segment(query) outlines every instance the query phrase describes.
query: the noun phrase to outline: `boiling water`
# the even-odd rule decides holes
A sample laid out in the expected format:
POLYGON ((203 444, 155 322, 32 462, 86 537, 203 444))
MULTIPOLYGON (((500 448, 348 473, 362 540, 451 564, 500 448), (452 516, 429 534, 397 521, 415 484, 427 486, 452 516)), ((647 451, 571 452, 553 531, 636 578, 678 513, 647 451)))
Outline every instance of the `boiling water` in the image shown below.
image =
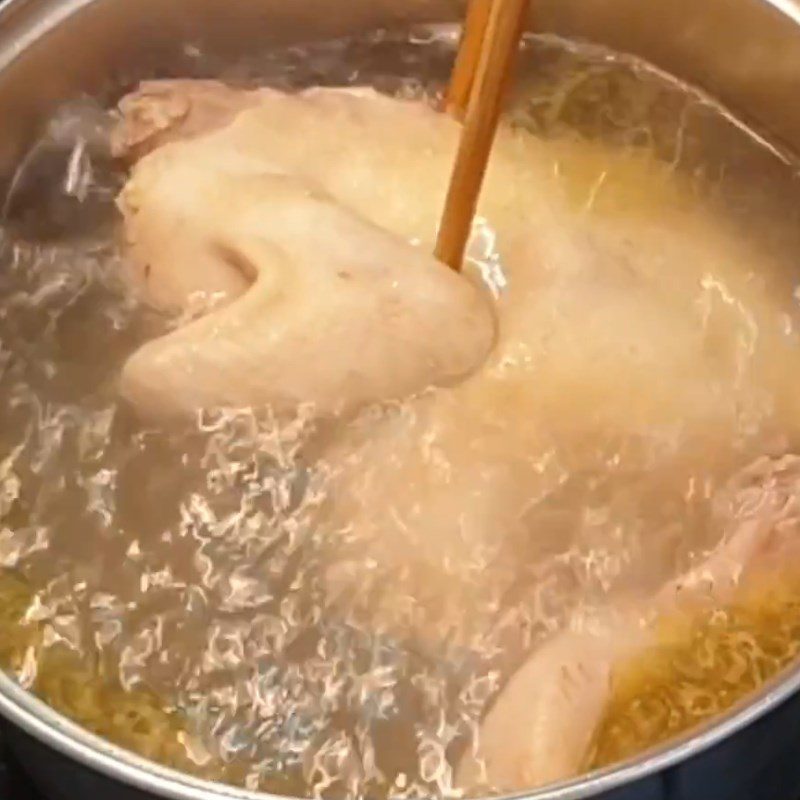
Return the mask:
MULTIPOLYGON (((532 527, 548 534, 511 544, 513 578, 501 596, 481 606, 466 635, 425 636, 372 623, 365 611, 384 588, 401 593, 404 575, 377 567, 359 580, 360 603, 332 602, 329 593, 329 543, 324 531, 308 522, 322 501, 312 466, 301 457, 315 425, 301 417, 289 427, 245 411, 204 416, 189 430, 146 429, 117 399, 114 382, 125 359, 138 345, 173 324, 141 308, 121 283, 113 198, 123 180, 102 154, 107 118, 89 103, 67 108, 23 166, 8 203, 0 276, 0 561, 5 570, 1 655, 22 681, 62 711, 113 740, 182 769, 259 788, 298 794, 436 796, 453 794, 452 767, 508 676, 539 641, 565 624, 577 607, 601 601, 609 592, 658 583, 715 542, 707 509, 718 482, 777 441, 767 424, 720 468, 693 476, 704 490, 689 494, 684 483, 650 482, 642 474, 565 474, 560 490, 532 511, 532 527)), ((753 247, 779 266, 763 279, 786 299, 780 320, 789 334, 795 329, 795 254, 800 252, 800 194, 794 161, 759 140, 707 99, 640 64, 600 50, 543 38, 528 40, 512 112, 517 123, 552 141, 596 140, 613 152, 644 152, 669 175, 680 174, 713 212, 747 227, 753 247)), ((217 70, 197 52, 197 70, 284 88, 365 83, 389 93, 436 95, 450 71, 455 40, 451 30, 368 37, 271 53, 232 71, 217 70)), ((604 211, 607 162, 562 167, 568 192, 587 213, 604 211)), ((500 293, 503 273, 479 239, 472 250, 500 293)))

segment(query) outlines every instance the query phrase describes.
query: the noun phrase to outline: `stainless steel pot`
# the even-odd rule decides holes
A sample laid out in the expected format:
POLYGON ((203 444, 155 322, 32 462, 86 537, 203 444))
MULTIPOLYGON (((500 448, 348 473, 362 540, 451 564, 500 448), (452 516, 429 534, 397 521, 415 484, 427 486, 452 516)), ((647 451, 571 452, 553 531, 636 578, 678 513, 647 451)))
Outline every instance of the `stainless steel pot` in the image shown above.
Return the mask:
MULTIPOLYGON (((0 9, 0 182, 6 185, 40 125, 58 103, 83 92, 95 93, 154 74, 184 74, 191 70, 184 45, 191 42, 224 60, 279 42, 329 37, 361 29, 405 22, 451 21, 463 13, 461 0, 6 0, 0 9)), ((710 91, 753 125, 791 149, 800 152, 800 4, 795 0, 535 0, 534 28, 587 39, 640 55, 658 66, 710 91)), ((606 800, 791 800, 791 791, 800 796, 800 671, 799 667, 716 724, 623 766, 527 796, 540 800, 599 798, 606 800)), ((0 711, 7 721, 9 741, 41 787, 54 798, 99 797, 140 800, 150 797, 202 800, 257 798, 245 791, 197 781, 148 762, 96 738, 58 715, 0 674, 0 711)))

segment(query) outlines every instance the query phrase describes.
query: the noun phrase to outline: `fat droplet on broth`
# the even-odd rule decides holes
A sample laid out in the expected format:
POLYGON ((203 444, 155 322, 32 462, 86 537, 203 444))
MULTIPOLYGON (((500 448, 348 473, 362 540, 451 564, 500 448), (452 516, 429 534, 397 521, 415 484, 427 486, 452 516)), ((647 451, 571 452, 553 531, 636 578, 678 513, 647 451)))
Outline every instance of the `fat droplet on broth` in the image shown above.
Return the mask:
MULTIPOLYGON (((120 259, 108 227, 114 191, 122 180, 105 158, 96 106, 66 108, 24 165, 6 210, 13 224, 3 236, 0 291, 0 440, 0 560, 30 587, 30 599, 8 634, 18 643, 1 651, 24 682, 43 686, 54 669, 81 675, 101 664, 104 678, 135 697, 150 742, 147 753, 200 774, 290 794, 445 796, 452 794, 452 766, 515 665, 539 640, 565 624, 578 604, 597 602, 636 573, 655 584, 693 548, 711 544, 703 527, 708 490, 643 496, 637 476, 625 474, 625 452, 606 452, 608 475, 572 475, 549 450, 536 456, 560 474, 554 489, 531 499, 531 517, 546 536, 518 541, 520 568, 486 628, 464 643, 443 642, 423 653, 412 638, 373 627, 327 597, 329 536, 308 522, 325 500, 325 486, 302 453, 315 428, 304 412, 291 425, 241 410, 202 416, 188 431, 144 429, 117 401, 113 387, 121 363, 140 343, 175 324, 138 306, 120 286, 120 259), (32 209, 53 214, 52 225, 24 227, 32 209), (657 556, 645 545, 652 530, 664 531, 657 556), (175 745, 151 746, 159 735, 175 745)), ((653 160, 648 179, 665 183, 678 173, 723 214, 748 226, 755 244, 789 266, 800 248, 797 199, 790 168, 706 99, 632 60, 546 37, 528 40, 512 112, 516 124, 555 141, 582 138, 653 160)), ((271 53, 222 71, 223 76, 290 89, 302 86, 367 84, 405 96, 434 95, 446 82, 456 40, 450 28, 403 36, 387 33, 271 53)), ((620 160, 599 158, 579 165, 553 160, 577 213, 619 215, 620 160)), ((491 220, 478 219, 469 258, 496 296, 513 289, 498 255, 491 220)), ((121 732, 92 718, 93 707, 70 707, 66 694, 57 707, 114 739, 121 732)), ((375 563, 359 578, 365 598, 394 581, 375 563)), ((785 288, 788 316, 794 288, 789 267, 785 272, 763 278, 785 288)), ((628 182, 623 200, 634 205, 649 187, 628 182)), ((698 288, 698 298, 725 301, 724 286, 698 288)), ((194 49, 190 58, 200 72, 217 69, 194 49)), ((127 746, 145 748, 144 739, 121 738, 127 746)), ((22 593, 16 580, 6 591, 22 593)))

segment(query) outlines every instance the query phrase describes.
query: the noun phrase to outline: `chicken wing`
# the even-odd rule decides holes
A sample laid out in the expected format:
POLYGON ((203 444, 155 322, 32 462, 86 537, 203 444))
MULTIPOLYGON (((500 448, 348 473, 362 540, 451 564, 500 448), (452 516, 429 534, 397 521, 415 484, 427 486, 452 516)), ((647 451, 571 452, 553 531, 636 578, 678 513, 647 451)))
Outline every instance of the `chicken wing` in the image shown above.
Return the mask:
POLYGON ((147 297, 156 305, 187 310, 199 292, 213 308, 199 319, 140 349, 123 369, 122 393, 145 413, 166 415, 224 406, 270 406, 277 414, 290 414, 306 404, 322 415, 349 414, 370 403, 405 397, 433 385, 453 384, 475 370, 488 355, 495 336, 493 312, 486 292, 395 235, 338 202, 318 183, 285 171, 284 165, 214 141, 214 134, 161 146, 138 163, 121 199, 132 256, 147 297))

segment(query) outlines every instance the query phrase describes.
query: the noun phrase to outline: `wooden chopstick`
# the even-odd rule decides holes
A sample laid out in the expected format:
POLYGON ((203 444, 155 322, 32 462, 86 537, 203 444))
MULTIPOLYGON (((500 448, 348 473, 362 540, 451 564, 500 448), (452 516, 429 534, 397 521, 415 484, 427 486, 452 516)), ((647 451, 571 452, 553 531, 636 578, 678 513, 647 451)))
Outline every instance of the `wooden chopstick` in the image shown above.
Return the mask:
MULTIPOLYGON (((502 110, 505 92, 523 31, 529 0, 489 0, 490 8, 467 106, 463 130, 440 227, 435 252, 437 258, 455 270, 461 270, 472 225, 502 110)), ((478 36, 479 11, 474 5, 469 16, 476 32, 466 31, 461 50, 473 47, 472 37, 478 36)), ((459 57, 462 67, 455 72, 460 85, 468 74, 469 52, 459 57)))
POLYGON ((461 120, 465 117, 484 43, 493 0, 471 0, 469 6, 463 34, 445 102, 445 111, 461 120))

